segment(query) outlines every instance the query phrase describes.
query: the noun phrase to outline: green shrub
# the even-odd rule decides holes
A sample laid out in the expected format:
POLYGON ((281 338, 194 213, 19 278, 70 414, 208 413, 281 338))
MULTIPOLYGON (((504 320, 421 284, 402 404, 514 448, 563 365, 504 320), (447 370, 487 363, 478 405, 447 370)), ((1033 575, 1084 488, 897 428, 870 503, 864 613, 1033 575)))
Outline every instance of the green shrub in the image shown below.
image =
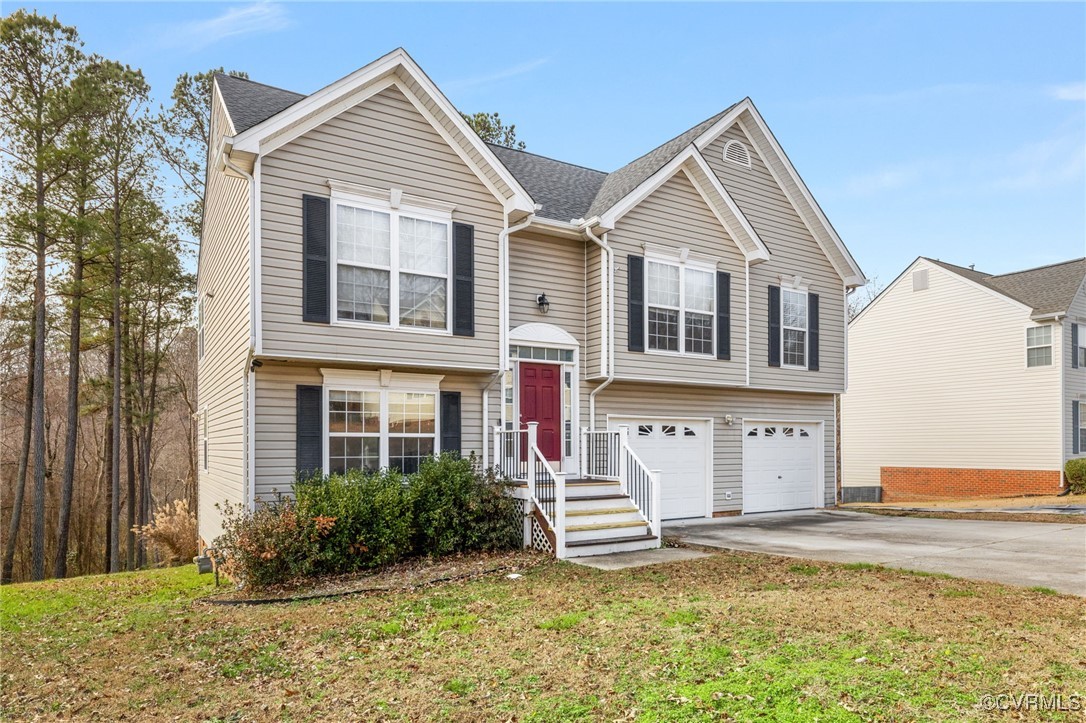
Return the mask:
POLYGON ((443 454, 439 457, 423 461, 418 472, 409 478, 414 520, 414 547, 417 553, 435 556, 471 550, 487 551, 520 547, 522 541, 521 502, 511 496, 508 482, 497 480, 492 472, 479 472, 474 457, 462 458, 456 454, 443 454))
POLYGON ((227 574, 247 586, 262 587, 283 583, 312 573, 318 547, 310 522, 300 515, 292 499, 277 496, 275 501, 258 507, 255 511, 246 510, 242 505, 227 505, 221 508, 224 516, 223 533, 214 543, 228 561, 227 574))
POLYGON ((317 573, 340 574, 391 563, 411 554, 411 501, 402 475, 394 472, 367 473, 353 469, 344 475, 322 476, 296 480, 294 488, 299 514, 312 522, 318 538, 317 573))
POLYGON ((1065 466, 1065 473, 1067 481, 1071 490, 1075 494, 1082 494, 1086 493, 1086 458, 1073 459, 1068 460, 1065 466))

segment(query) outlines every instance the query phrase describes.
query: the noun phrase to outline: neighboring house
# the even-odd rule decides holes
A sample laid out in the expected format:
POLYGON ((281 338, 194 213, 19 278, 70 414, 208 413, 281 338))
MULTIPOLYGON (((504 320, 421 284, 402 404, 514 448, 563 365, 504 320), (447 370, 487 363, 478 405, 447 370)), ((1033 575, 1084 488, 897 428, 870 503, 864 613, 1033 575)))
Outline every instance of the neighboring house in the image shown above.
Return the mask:
POLYGON ((845 387, 846 293, 866 280, 748 98, 610 174, 482 142, 413 60, 399 49, 308 97, 225 75, 215 78, 204 229, 199 265, 200 361, 200 534, 208 542, 220 532, 222 503, 252 504, 289 488, 297 470, 395 467, 411 472, 424 457, 447 449, 470 454, 520 480, 527 510, 526 535, 566 556, 657 545, 662 520, 835 504, 835 398, 845 387))
POLYGON ((1013 273, 993 275, 931 259, 920 257, 851 322, 849 329, 849 388, 841 403, 842 501, 897 501, 952 497, 986 497, 1060 493, 1064 486, 1062 470, 1067 459, 1086 455, 1086 258, 1013 273))

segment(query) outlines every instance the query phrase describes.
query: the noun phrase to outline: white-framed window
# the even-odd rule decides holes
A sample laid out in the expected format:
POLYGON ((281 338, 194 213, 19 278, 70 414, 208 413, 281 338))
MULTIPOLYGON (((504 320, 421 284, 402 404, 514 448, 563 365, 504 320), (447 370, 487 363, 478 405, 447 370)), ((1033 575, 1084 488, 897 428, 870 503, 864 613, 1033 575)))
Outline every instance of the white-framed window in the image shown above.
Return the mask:
POLYGON ((714 355, 716 289, 716 273, 710 265, 653 258, 647 258, 646 263, 646 336, 649 350, 683 354, 714 355))
POLYGON ((373 373, 325 372, 324 407, 326 416, 325 451, 327 472, 335 474, 354 469, 374 471, 384 468, 395 468, 406 474, 416 473, 422 460, 439 452, 438 377, 423 375, 388 374, 387 379, 373 373))
POLYGON ((204 323, 204 302, 203 297, 198 296, 196 303, 197 342, 198 348, 198 359, 202 359, 204 355, 205 340, 204 323))
POLYGON ((202 471, 207 472, 209 467, 208 466, 209 451, 208 416, 207 406, 201 410, 199 419, 200 427, 200 435, 201 465, 202 471))
POLYGON ((1077 336, 1077 341, 1078 345, 1075 351, 1078 361, 1078 365, 1080 369, 1086 369, 1086 325, 1078 325, 1077 336))
POLYGON ((449 280, 451 273, 451 216, 429 209, 383 207, 333 194, 333 238, 335 305, 336 322, 377 324, 397 328, 417 328, 448 331, 451 303, 449 280))
POLYGON ((1027 367, 1048 366, 1052 364, 1052 325, 1028 326, 1026 332, 1027 367))
POLYGON ((806 291, 781 287, 781 332, 782 366, 791 367, 806 368, 808 333, 808 295, 806 291))
POLYGON ((1086 454, 1086 403, 1079 403, 1080 412, 1079 415, 1079 429, 1076 431, 1079 436, 1079 443, 1078 448, 1081 454, 1086 454))

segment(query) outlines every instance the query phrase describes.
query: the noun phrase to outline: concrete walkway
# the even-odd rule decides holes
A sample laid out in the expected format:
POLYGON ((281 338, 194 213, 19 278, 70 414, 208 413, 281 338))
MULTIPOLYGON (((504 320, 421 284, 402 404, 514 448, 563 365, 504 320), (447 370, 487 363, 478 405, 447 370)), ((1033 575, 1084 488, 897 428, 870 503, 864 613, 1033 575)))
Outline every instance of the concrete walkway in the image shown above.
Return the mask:
POLYGON ((1042 586, 1066 593, 1086 596, 1086 525, 893 517, 835 510, 760 514, 728 518, 667 523, 663 534, 680 538, 683 542, 717 548, 839 562, 863 562, 1024 586, 1042 586))

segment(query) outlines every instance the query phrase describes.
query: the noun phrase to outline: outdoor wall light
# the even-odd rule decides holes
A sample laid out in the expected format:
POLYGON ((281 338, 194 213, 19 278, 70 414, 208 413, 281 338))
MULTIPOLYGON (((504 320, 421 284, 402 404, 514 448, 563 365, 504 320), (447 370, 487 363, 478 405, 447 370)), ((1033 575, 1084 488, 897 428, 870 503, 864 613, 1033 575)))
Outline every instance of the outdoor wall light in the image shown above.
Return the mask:
POLYGON ((550 304, 545 293, 542 293, 537 296, 537 304, 539 309, 541 313, 545 315, 549 312, 550 304))
POLYGON ((725 423, 730 426, 734 423, 734 419, 732 415, 726 415, 725 418, 725 423))

